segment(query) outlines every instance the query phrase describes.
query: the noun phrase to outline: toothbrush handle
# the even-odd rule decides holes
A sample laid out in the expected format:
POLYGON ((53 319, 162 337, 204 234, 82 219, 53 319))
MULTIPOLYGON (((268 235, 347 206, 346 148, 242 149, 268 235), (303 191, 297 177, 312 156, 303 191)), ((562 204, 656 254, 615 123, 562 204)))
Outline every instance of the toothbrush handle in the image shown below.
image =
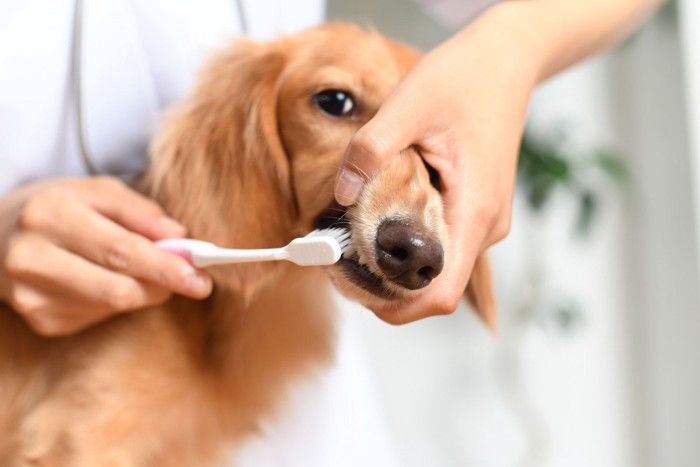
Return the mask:
POLYGON ((235 249, 213 248, 205 253, 199 252, 192 253, 192 261, 196 267, 204 267, 221 264, 241 263, 284 260, 289 258, 290 254, 284 248, 260 249, 235 249))

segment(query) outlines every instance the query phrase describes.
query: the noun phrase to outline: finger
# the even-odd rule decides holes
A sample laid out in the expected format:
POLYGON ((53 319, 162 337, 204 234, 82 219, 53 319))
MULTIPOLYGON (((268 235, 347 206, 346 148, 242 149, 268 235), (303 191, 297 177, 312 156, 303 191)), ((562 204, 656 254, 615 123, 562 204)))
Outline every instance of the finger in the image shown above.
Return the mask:
POLYGON ((195 268, 182 258, 158 248, 153 242, 138 234, 131 232, 110 220, 92 211, 90 207, 80 204, 69 206, 64 205, 56 209, 55 215, 64 222, 52 222, 52 234, 57 244, 77 255, 84 257, 96 264, 115 272, 133 277, 168 289, 177 293, 195 298, 203 298, 209 295, 212 289, 212 281, 207 274, 195 268), (74 225, 80 225, 81 229, 74 229, 74 225))
POLYGON ((106 269, 55 245, 37 238, 30 242, 26 240, 18 243, 13 254, 11 268, 13 275, 19 282, 32 284, 34 288, 44 291, 49 295, 62 296, 72 302, 85 302, 97 310, 114 312, 134 309, 160 302, 171 293, 167 288, 146 282, 106 269), (30 244, 35 255, 25 253, 30 244), (41 257, 41 261, 35 261, 36 257, 41 257))
POLYGON ((38 284, 18 283, 14 285, 10 303, 15 311, 24 319, 37 334, 49 337, 64 336, 86 328, 106 317, 104 313, 99 312, 94 306, 88 311, 82 302, 67 302, 63 296, 57 296, 35 287, 38 284))
MULTIPOLYGON (((51 287, 40 289, 35 287, 38 285, 44 288, 43 284, 28 284, 22 283, 15 286, 12 306, 38 334, 52 337, 69 335, 94 325, 114 315, 117 312, 99 304, 84 302, 71 295, 67 295, 65 290, 57 291, 51 287)), ((152 299, 150 306, 165 302, 171 295, 166 291, 160 300, 152 299)))
POLYGON ((37 240, 31 243, 32 249, 43 261, 35 261, 35 257, 23 253, 25 246, 19 245, 13 253, 11 268, 17 284, 13 289, 10 297, 13 307, 37 326, 47 329, 62 327, 73 320, 79 327, 87 323, 94 323, 116 313, 163 303, 170 295, 170 291, 166 288, 137 280, 133 278, 104 269, 82 258, 45 241, 37 240), (57 319, 64 324, 59 327, 57 319))
POLYGON ((347 148, 336 180, 335 191, 335 198, 341 205, 348 206, 355 203, 366 182, 390 163, 391 159, 397 155, 403 150, 413 144, 413 119, 407 119, 405 113, 397 113, 391 104, 391 100, 387 99, 387 103, 381 107, 377 114, 354 135, 347 148))
POLYGON ((172 237, 182 237, 185 233, 184 227, 173 219, 165 215, 164 211, 157 203, 132 189, 119 180, 111 177, 97 177, 86 184, 86 201, 97 210, 127 229, 140 234, 153 240, 172 237))

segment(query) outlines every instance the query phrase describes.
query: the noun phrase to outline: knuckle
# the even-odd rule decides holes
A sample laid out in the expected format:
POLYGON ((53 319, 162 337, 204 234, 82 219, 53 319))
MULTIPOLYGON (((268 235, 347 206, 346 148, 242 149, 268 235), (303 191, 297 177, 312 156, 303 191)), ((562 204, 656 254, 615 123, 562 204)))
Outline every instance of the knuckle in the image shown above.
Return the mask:
POLYGON ((3 266, 5 270, 10 277, 22 277, 30 273, 34 269, 36 251, 32 252, 26 245, 26 243, 17 239, 10 240, 8 249, 3 258, 3 266))
POLYGON ((149 304, 155 306, 161 305, 168 301, 172 296, 172 292, 169 290, 164 288, 160 288, 153 292, 149 300, 149 304))
POLYGON ((470 223, 475 227, 484 242, 489 243, 491 238, 495 237, 497 232, 502 234, 501 230, 507 225, 501 225, 500 219, 502 215, 500 203, 493 200, 483 200, 474 207, 469 216, 470 223))
POLYGON ((126 281, 120 281, 113 284, 104 290, 103 295, 104 301, 109 308, 116 311, 122 311, 137 308, 139 304, 138 299, 138 294, 136 293, 135 286, 126 281))
POLYGON ((91 179, 91 183, 93 183, 97 186, 103 189, 116 190, 120 190, 126 187, 125 183, 119 179, 111 176, 100 175, 91 179))
POLYGON ((21 316, 34 332, 42 336, 49 337, 54 337, 66 335, 74 330, 67 326, 61 318, 62 310, 58 309, 50 299, 43 295, 27 289, 21 289, 14 292, 10 303, 14 310, 21 316))
POLYGON ((21 275, 26 269, 28 265, 26 258, 18 248, 10 248, 3 258, 3 266, 5 270, 10 277, 21 275))
POLYGON ((361 129, 352 138, 348 149, 350 154, 355 155, 354 162, 358 162, 358 158, 363 162, 367 162, 371 164, 377 165, 381 162, 386 151, 386 145, 382 139, 377 138, 372 134, 361 129))
POLYGON ((492 241, 489 243, 491 244, 499 242, 507 237, 511 230, 512 221, 510 216, 505 216, 498 221, 492 231, 492 241))
POLYGON ((14 291, 11 297, 10 302, 14 310, 26 318, 38 315, 46 305, 46 300, 39 295, 28 291, 24 289, 20 288, 14 291))
POLYGON ((109 242, 104 250, 103 259, 103 264, 113 270, 123 270, 128 268, 134 255, 133 246, 127 242, 118 240, 109 241, 109 242))
POLYGON ((18 221, 18 226, 20 230, 29 231, 41 230, 52 224, 52 199, 55 195, 51 193, 45 193, 33 197, 26 202, 19 214, 18 221))
POLYGON ((472 220, 475 225, 479 226, 483 236, 484 242, 483 248, 488 247, 504 239, 510 233, 511 227, 511 213, 512 209, 509 202, 502 202, 495 198, 486 198, 480 202, 472 213, 472 220))
POLYGON ((475 213, 476 219, 480 224, 493 228, 498 218, 499 213, 501 209, 501 204, 494 199, 486 199, 480 204, 475 213))
POLYGON ((453 313, 458 307, 460 303, 459 299, 455 300, 452 300, 448 302, 443 302, 437 305, 434 309, 435 315, 449 315, 453 313))
POLYGON ((27 317, 26 320, 29 325, 35 333, 45 337, 57 337, 66 336, 75 330, 62 324, 60 320, 52 319, 42 316, 33 315, 27 317))
POLYGON ((173 268, 164 266, 159 269, 156 275, 156 284, 168 290, 172 290, 184 287, 188 279, 187 272, 183 270, 174 270, 173 268))
POLYGON ((379 318, 385 322, 394 326, 401 326, 407 322, 397 313, 376 313, 379 318))
POLYGON ((439 315, 449 315, 453 313, 459 306, 461 301, 461 293, 456 294, 444 295, 437 298, 432 307, 432 314, 439 315))
POLYGON ((65 313, 70 310, 62 307, 51 297, 38 292, 30 288, 20 287, 15 287, 9 301, 11 306, 19 316, 21 316, 34 332, 42 336, 49 337, 53 337, 64 336, 76 331, 75 320, 65 318, 71 314, 65 313))

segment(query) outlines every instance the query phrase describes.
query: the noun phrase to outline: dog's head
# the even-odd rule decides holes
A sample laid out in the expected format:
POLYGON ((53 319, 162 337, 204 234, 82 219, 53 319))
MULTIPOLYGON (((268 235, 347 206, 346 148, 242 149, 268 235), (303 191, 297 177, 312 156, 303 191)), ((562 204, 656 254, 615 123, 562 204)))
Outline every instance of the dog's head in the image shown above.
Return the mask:
MULTIPOLYGON (((339 224, 352 230, 352 243, 339 263, 327 269, 333 281, 342 293, 369 306, 411 300, 442 271, 446 238, 438 174, 426 165, 414 147, 405 149, 387 168, 370 179, 356 205, 346 210, 332 200, 335 177, 350 139, 376 112, 381 103, 420 56, 417 50, 350 25, 327 25, 269 43, 240 42, 213 60, 205 69, 194 96, 173 114, 155 144, 149 179, 152 194, 190 228, 192 236, 239 248, 277 247, 315 228, 339 224)), ((487 322, 494 316, 487 263, 478 260, 474 274, 481 282, 472 281, 467 296, 487 322)), ((234 278, 240 285, 260 284, 284 266, 259 264, 225 269, 228 281, 234 278)))

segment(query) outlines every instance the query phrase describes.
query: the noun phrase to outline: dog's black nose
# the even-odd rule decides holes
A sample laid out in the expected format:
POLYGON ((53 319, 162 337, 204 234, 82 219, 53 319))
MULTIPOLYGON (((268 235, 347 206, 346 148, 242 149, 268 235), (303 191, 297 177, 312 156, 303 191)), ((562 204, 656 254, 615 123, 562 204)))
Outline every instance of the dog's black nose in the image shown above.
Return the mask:
POLYGON ((423 227, 413 221, 404 219, 389 219, 382 222, 378 229, 376 238, 377 256, 377 263, 385 275, 394 282, 408 289, 417 289, 427 286, 442 270, 444 262, 443 249, 439 241, 423 227))

